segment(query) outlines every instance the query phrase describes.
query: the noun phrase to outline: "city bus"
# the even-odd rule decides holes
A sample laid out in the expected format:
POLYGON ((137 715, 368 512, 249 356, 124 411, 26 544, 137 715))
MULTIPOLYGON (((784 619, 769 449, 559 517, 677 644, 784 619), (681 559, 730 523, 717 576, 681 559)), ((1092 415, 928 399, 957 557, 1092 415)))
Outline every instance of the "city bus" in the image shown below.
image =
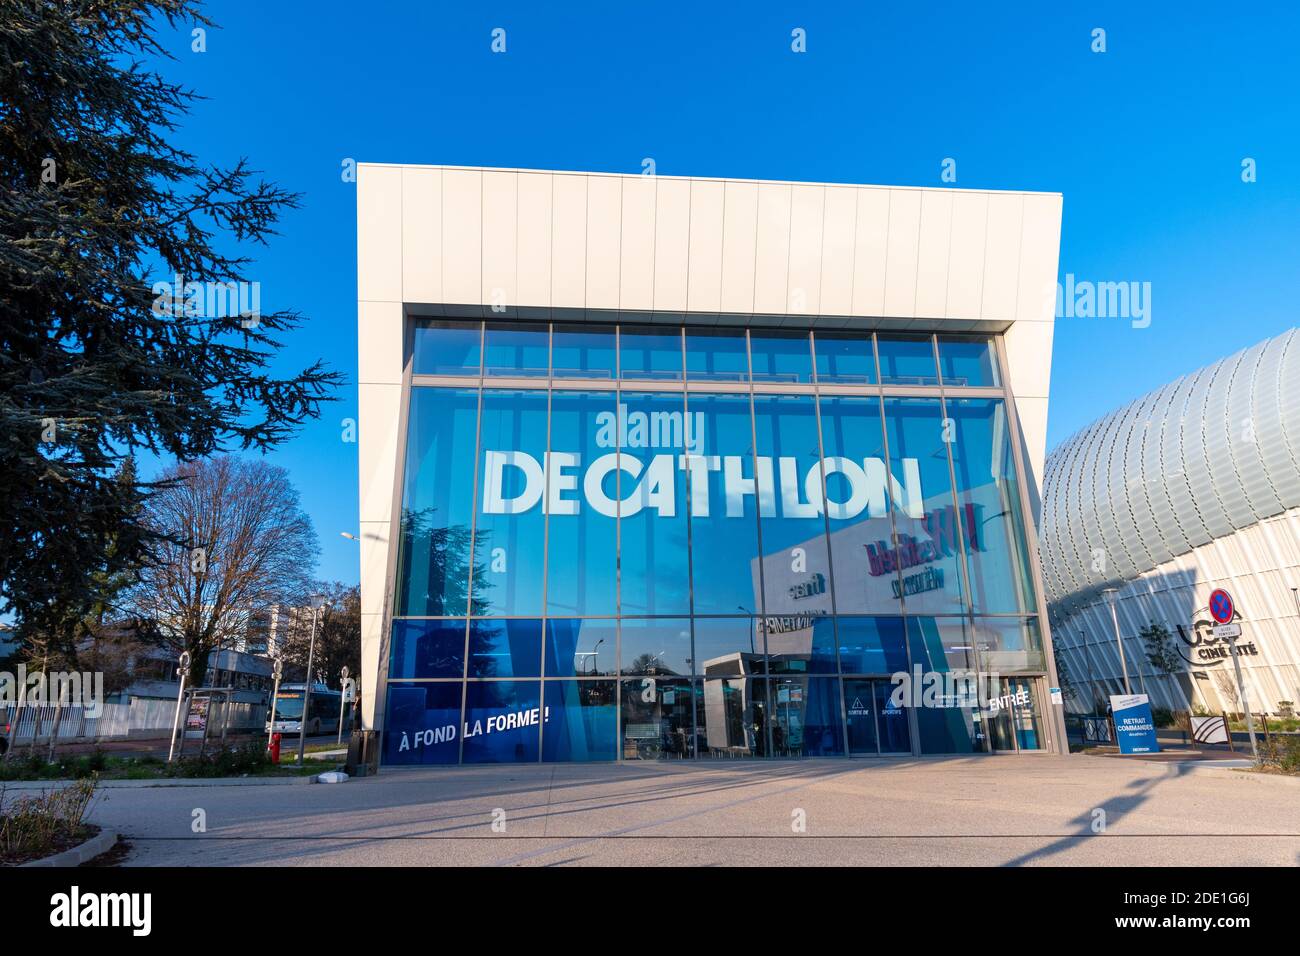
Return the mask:
MULTIPOLYGON (((269 709, 267 716, 266 729, 268 733, 297 734, 302 730, 303 705, 307 685, 300 683, 281 685, 275 703, 275 722, 271 725, 269 709)), ((311 686, 310 709, 308 714, 306 733, 312 735, 338 732, 342 693, 317 682, 311 686)), ((342 709, 346 728, 350 718, 351 704, 342 709)))

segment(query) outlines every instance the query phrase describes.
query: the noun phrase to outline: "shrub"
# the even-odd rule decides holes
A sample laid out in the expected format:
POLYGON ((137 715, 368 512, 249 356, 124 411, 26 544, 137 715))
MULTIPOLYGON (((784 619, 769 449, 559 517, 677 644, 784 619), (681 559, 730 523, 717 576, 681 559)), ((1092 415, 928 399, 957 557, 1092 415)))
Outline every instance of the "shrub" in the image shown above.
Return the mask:
POLYGON ((240 746, 223 748, 201 757, 185 757, 172 764, 168 772, 172 776, 190 778, 235 776, 260 772, 270 765, 270 756, 259 742, 251 742, 240 746))
POLYGON ((60 841, 67 842, 77 839, 84 832, 84 818, 94 798, 98 779, 91 777, 66 787, 15 800, 9 806, 5 805, 4 792, 0 789, 0 855, 8 859, 22 860, 46 856, 58 849, 60 841))
POLYGON ((1292 736, 1275 736, 1265 741, 1260 750, 1260 764, 1291 774, 1300 773, 1300 737, 1292 736))

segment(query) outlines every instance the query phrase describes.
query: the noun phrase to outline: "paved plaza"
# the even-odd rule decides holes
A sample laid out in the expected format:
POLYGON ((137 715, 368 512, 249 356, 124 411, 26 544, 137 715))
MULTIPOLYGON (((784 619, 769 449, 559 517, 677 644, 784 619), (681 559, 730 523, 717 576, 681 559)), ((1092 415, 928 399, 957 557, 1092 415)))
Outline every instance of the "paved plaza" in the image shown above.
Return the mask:
POLYGON ((1203 764, 1046 755, 885 761, 711 762, 598 765, 580 764, 402 769, 340 784, 106 789, 92 814, 94 821, 118 831, 130 845, 125 865, 818 865, 1293 865, 1300 861, 1300 789, 1293 780, 1208 768, 1203 764), (196 809, 205 811, 206 833, 191 831, 196 809))

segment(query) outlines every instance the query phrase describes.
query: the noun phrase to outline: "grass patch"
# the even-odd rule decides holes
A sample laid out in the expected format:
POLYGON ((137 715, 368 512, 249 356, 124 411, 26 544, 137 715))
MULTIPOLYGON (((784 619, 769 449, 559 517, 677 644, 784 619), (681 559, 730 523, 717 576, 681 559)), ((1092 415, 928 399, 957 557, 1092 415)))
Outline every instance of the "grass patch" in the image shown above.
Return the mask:
POLYGON ((38 755, 16 756, 0 763, 0 781, 31 781, 65 779, 140 780, 163 779, 200 779, 263 776, 306 776, 335 768, 327 761, 312 761, 308 766, 298 767, 296 762, 273 764, 260 741, 212 751, 202 756, 186 756, 169 764, 162 758, 154 756, 110 756, 102 751, 50 761, 38 755))

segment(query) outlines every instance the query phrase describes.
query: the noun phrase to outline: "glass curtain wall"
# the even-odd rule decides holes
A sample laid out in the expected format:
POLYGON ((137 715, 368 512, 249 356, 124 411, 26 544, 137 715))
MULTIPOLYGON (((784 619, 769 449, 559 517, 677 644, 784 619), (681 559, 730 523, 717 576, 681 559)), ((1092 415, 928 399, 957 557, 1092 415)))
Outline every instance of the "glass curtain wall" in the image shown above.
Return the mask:
POLYGON ((978 337, 513 323, 422 321, 414 332, 383 757, 392 764, 815 756, 912 752, 956 753, 987 749, 976 718, 960 699, 944 712, 910 719, 891 694, 899 674, 989 671, 1033 677, 1045 670, 1008 414, 993 339, 978 337))

